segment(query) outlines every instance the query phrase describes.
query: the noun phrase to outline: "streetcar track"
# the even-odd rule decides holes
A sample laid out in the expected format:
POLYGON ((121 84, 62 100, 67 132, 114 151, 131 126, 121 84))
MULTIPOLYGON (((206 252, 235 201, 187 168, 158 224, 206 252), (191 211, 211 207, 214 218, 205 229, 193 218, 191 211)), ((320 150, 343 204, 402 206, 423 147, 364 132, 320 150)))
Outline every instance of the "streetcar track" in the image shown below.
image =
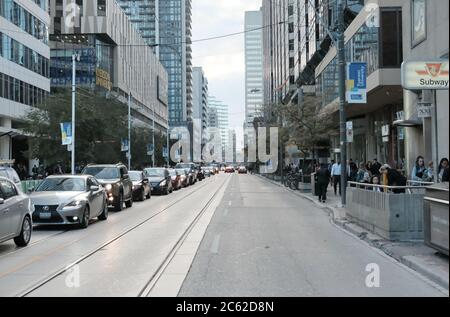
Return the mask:
MULTIPOLYGON (((102 244, 86 254, 60 269, 49 275, 40 281, 34 284, 34 285, 15 295, 15 297, 25 297, 30 294, 49 283, 69 270, 92 256, 129 233, 143 225, 174 206, 182 201, 188 197, 196 193, 200 190, 209 185, 210 182, 207 182, 202 185, 198 187, 191 192, 181 197, 163 208, 149 217, 132 226, 113 238, 102 244)), ((81 239, 75 241, 74 243, 81 240, 81 239)), ((220 185, 219 189, 222 187, 220 185)), ((215 193, 213 197, 217 194, 215 193)))
POLYGON ((219 188, 215 192, 205 205, 196 216, 172 248, 169 253, 158 268, 138 294, 137 297, 148 297, 149 295, 167 267, 175 256, 177 251, 178 251, 192 230, 204 214, 218 194, 222 189, 223 185, 227 182, 228 177, 219 188))
MULTIPOLYGON (((2 259, 8 256, 10 256, 26 250, 31 247, 46 241, 73 230, 69 229, 66 229, 68 230, 61 231, 42 238, 32 242, 26 247, 22 247, 20 248, 18 247, 8 252, 8 251, 4 253, 0 254, 0 259, 2 259)), ((35 228, 34 230, 33 228, 33 233, 36 232, 35 228)))

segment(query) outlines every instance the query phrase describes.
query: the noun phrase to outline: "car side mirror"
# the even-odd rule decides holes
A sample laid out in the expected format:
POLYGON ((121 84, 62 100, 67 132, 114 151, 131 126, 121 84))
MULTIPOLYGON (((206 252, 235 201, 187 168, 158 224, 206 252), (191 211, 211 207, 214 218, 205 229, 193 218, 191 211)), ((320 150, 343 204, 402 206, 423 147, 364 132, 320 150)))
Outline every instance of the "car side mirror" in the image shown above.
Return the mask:
POLYGON ((90 191, 95 192, 93 191, 98 191, 100 189, 99 186, 91 186, 90 189, 90 191))
POLYGON ((149 182, 150 181, 146 178, 145 178, 141 181, 144 183, 148 184, 149 182))
POLYGON ((32 187, 30 188, 29 188, 27 192, 29 193, 27 194, 30 194, 36 190, 34 189, 36 188, 32 187))
POLYGON ((5 201, 3 198, 0 198, 0 205, 3 205, 5 201))
POLYGON ((124 174, 123 177, 125 179, 129 179, 129 174, 124 174))

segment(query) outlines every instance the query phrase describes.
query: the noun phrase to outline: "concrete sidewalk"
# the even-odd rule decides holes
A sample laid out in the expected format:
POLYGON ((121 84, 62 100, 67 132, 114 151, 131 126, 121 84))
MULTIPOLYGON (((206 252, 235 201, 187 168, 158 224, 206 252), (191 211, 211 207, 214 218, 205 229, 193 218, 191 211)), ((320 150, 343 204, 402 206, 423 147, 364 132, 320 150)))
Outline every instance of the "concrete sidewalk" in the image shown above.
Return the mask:
POLYGON ((449 290, 449 258, 439 253, 435 250, 427 246, 422 241, 414 242, 395 242, 389 241, 373 233, 369 232, 364 228, 348 220, 346 216, 346 209, 342 207, 340 195, 335 196, 331 186, 328 190, 328 199, 326 203, 322 203, 318 201, 318 197, 314 196, 310 193, 303 193, 292 190, 284 186, 279 182, 274 181, 260 175, 257 175, 267 181, 284 188, 294 194, 310 201, 329 213, 332 219, 334 224, 357 236, 362 240, 375 247, 381 250, 388 255, 443 287, 449 290))

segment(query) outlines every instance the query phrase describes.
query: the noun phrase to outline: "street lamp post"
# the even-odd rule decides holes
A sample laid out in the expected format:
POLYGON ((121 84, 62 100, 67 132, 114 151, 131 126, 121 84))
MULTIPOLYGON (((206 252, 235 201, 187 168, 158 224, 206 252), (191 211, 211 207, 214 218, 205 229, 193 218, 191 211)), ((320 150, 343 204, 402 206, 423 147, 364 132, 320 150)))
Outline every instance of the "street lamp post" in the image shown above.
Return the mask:
POLYGON ((128 161, 128 169, 131 170, 131 101, 132 95, 130 90, 128 98, 128 151, 127 155, 128 161))
POLYGON ((72 57, 72 121, 71 125, 72 131, 71 154, 71 171, 72 175, 76 175, 75 162, 75 134, 76 112, 76 63, 79 59, 79 56, 77 54, 73 54, 72 57))
POLYGON ((346 206, 347 167, 347 146, 346 123, 346 115, 345 111, 346 97, 346 67, 345 44, 345 36, 344 34, 345 30, 344 11, 343 0, 338 0, 338 33, 337 37, 338 57, 339 85, 339 97, 340 129, 340 141, 341 163, 341 202, 342 206, 346 206))

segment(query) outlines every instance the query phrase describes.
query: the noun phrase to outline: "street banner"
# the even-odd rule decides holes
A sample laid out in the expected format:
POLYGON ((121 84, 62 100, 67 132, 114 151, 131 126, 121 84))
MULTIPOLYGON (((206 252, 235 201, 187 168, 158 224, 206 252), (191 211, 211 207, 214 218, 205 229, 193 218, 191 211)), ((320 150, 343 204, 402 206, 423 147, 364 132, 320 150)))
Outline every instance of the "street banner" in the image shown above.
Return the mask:
POLYGON ((439 60, 441 61, 415 61, 402 63, 402 84, 403 88, 411 90, 447 90, 449 87, 449 65, 448 61, 439 60))
POLYGON ((64 123, 60 123, 62 139, 62 145, 71 145, 72 143, 72 123, 70 122, 66 122, 64 123))
POLYGON ((353 123, 354 122, 350 121, 346 123, 346 127, 347 143, 353 143, 354 139, 353 123))
POLYGON ((168 148, 167 147, 163 147, 163 158, 168 158, 168 148))
POLYGON ((367 103, 367 63, 348 63, 347 65, 346 96, 347 102, 351 104, 363 104, 367 103))
POLYGON ((129 151, 129 143, 128 139, 122 139, 121 142, 121 152, 125 152, 129 151))
POLYGON ((152 156, 154 153, 154 145, 152 144, 148 144, 147 147, 147 154, 148 156, 152 156))

